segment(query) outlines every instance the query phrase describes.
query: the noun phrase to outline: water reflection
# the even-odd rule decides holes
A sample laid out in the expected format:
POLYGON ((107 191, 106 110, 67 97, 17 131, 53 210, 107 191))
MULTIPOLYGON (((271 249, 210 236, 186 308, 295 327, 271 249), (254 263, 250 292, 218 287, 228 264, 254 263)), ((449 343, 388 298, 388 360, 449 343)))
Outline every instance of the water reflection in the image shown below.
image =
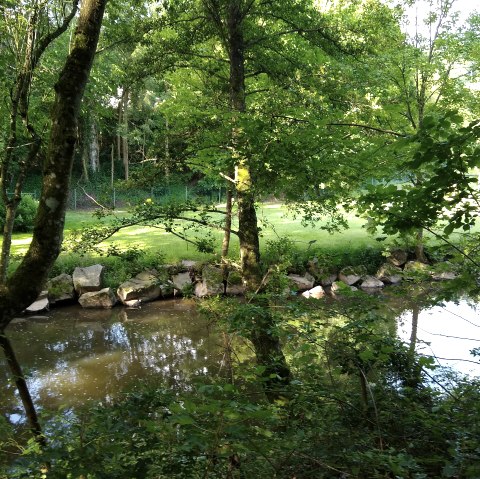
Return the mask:
MULTIPOLYGON (((38 407, 56 408, 61 405, 69 406, 81 404, 90 399, 100 400, 107 397, 113 397, 142 379, 148 378, 173 388, 182 389, 188 388, 193 376, 217 374, 222 354, 219 340, 195 312, 195 304, 184 301, 167 301, 148 304, 139 310, 87 311, 74 307, 55 310, 46 317, 31 319, 10 325, 7 332, 25 372, 30 391, 38 407)), ((1 411, 13 420, 18 420, 18 414, 23 415, 14 387, 9 378, 5 363, 0 362, 0 378, 3 385, 1 411)))
MULTIPOLYGON (((147 304, 138 310, 114 309, 110 311, 83 310, 78 307, 65 308, 52 311, 48 316, 32 318, 10 325, 7 332, 27 377, 30 391, 38 408, 56 409, 60 406, 76 406, 91 400, 113 398, 139 381, 150 381, 179 390, 190 388, 194 377, 229 373, 228 364, 224 364, 224 352, 230 348, 225 338, 219 338, 196 313, 196 305, 187 301, 173 300, 147 304)), ((480 321, 477 307, 465 301, 438 306, 419 308, 420 298, 403 294, 385 299, 385 306, 398 317, 398 334, 406 343, 416 347, 419 352, 436 357, 439 364, 451 366, 463 373, 480 375, 480 364, 468 351, 480 345, 480 321)), ((4 358, 0 356, 0 412, 13 423, 19 423, 24 414, 4 358)))
POLYGON ((417 307, 412 307, 411 311, 405 311, 399 318, 398 334, 401 339, 410 344, 416 344, 417 352, 434 357, 438 365, 451 367, 461 373, 472 375, 480 375, 480 362, 469 352, 473 349, 480 347, 480 329, 479 306, 463 300, 456 303, 450 302, 421 310, 417 307))

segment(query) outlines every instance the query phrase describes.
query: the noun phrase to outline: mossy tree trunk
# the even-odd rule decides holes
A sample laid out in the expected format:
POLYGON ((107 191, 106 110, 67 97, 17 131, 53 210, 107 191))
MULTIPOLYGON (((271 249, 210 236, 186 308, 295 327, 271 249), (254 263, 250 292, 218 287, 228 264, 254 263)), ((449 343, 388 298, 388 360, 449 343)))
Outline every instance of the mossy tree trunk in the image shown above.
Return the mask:
MULTIPOLYGON (((77 122, 84 90, 89 76, 97 45, 106 4, 108 0, 83 0, 71 50, 58 80, 54 87, 56 95, 52 115, 52 125, 47 153, 44 164, 42 190, 31 244, 23 260, 17 270, 4 284, 0 285, 0 335, 5 353, 15 381, 23 381, 23 375, 20 367, 16 361, 12 361, 11 349, 5 334, 5 329, 15 314, 21 311, 35 300, 46 281, 48 273, 59 254, 63 236, 63 231, 75 145, 77 138, 77 122)), ((25 395, 27 416, 31 416, 35 409, 31 400, 25 395)), ((35 431, 38 425, 31 425, 35 431)))
POLYGON ((43 36, 38 38, 41 30, 42 14, 46 15, 40 2, 34 2, 28 20, 25 38, 25 48, 23 53, 22 65, 18 72, 12 88, 9 129, 5 152, 2 158, 0 169, 0 187, 2 199, 6 209, 6 215, 3 232, 2 250, 0 257, 0 285, 6 282, 9 263, 14 222, 18 206, 20 202, 24 182, 28 168, 32 165, 40 150, 41 140, 29 118, 29 99, 34 72, 44 52, 53 41, 66 31, 71 21, 77 13, 79 0, 72 0, 72 10, 64 17, 63 22, 43 36), (17 141, 19 136, 20 124, 30 140, 26 154, 22 153, 17 141), (9 194, 10 178, 14 176, 11 171, 11 165, 15 161, 17 165, 16 177, 13 181, 13 192, 9 194))
MULTIPOLYGON (((241 129, 239 125, 242 117, 247 112, 245 85, 245 59, 244 20, 253 3, 246 5, 240 0, 230 0, 228 11, 227 27, 228 31, 227 40, 230 68, 229 86, 232 115, 232 146, 231 150, 235 161, 235 190, 237 199, 239 227, 238 231, 242 276, 247 292, 255 294, 261 285, 262 279, 260 264, 259 231, 255 203, 255 188, 249 161, 242 149, 241 129)), ((250 334, 250 339, 254 347, 258 363, 266 369, 262 375, 265 382, 267 396, 272 402, 282 394, 281 389, 289 382, 290 372, 281 348, 279 338, 275 331, 274 320, 267 305, 259 309, 258 317, 254 318, 254 328, 250 334)))

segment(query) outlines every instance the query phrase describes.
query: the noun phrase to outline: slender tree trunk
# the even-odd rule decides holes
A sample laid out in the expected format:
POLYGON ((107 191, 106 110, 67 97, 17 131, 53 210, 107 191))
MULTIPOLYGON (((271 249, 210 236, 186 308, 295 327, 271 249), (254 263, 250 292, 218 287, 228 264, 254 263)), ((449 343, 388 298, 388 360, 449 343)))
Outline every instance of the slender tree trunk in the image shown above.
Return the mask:
POLYGON ((114 184, 115 163, 114 144, 115 143, 112 143, 111 148, 111 187, 113 190, 114 184))
POLYGON ((165 117, 165 173, 167 177, 169 176, 170 158, 170 149, 169 128, 169 124, 168 117, 165 117))
POLYGON ((122 147, 122 152, 123 162, 124 168, 125 180, 129 180, 129 156, 128 133, 128 108, 129 92, 127 88, 124 88, 122 98, 123 98, 122 102, 123 108, 122 116, 123 130, 123 134, 121 139, 122 147))
POLYGON ((41 446, 45 446, 46 444, 45 438, 42 433, 42 429, 39 421, 35 407, 20 365, 17 359, 12 346, 8 338, 4 334, 0 334, 0 344, 3 350, 10 370, 15 382, 21 400, 25 411, 27 420, 31 430, 36 440, 41 446))
POLYGON ((424 248, 423 233, 423 229, 419 229, 416 234, 415 254, 416 260, 421 262, 424 263, 428 263, 428 260, 425 254, 424 248))
POLYGON ((227 185, 226 196, 226 211, 225 220, 224 235, 222 243, 222 259, 225 260, 228 255, 231 237, 232 217, 233 197, 233 193, 230 187, 227 185))
POLYGON ((9 263, 11 248, 13 228, 16 215, 17 208, 20 201, 15 199, 11 200, 5 205, 6 209, 5 220, 3 232, 3 238, 0 262, 0 281, 3 285, 6 281, 9 263))
POLYGON ((86 137, 86 129, 85 127, 83 134, 83 138, 82 153, 81 157, 82 163, 82 172, 84 181, 89 182, 89 159, 88 144, 88 140, 86 137))
POLYGON ((94 119, 91 119, 89 141, 88 139, 89 162, 90 170, 94 173, 98 173, 100 167, 99 158, 99 144, 97 128, 94 119))
POLYGON ((117 143, 117 155, 119 163, 122 163, 122 141, 121 128, 123 120, 122 121, 123 109, 123 90, 122 92, 122 96, 121 96, 118 104, 117 127, 117 133, 116 137, 117 143))
POLYGON ((37 156, 41 146, 41 139, 37 136, 33 128, 30 128, 32 135, 32 142, 29 148, 27 159, 20 162, 20 167, 17 175, 17 179, 12 197, 8 198, 6 187, 2 193, 6 210, 5 223, 3 233, 3 239, 0 257, 0 284, 5 284, 9 267, 12 237, 17 210, 21 200, 21 196, 28 165, 31 165, 37 156))

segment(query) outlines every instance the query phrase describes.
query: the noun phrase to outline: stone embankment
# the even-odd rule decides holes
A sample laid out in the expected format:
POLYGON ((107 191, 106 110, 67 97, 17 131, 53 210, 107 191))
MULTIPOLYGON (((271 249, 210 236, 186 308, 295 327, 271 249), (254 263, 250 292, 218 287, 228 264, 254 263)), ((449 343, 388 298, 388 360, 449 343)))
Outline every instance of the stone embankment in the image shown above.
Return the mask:
MULTIPOLYGON (((25 310, 26 313, 35 314, 49 309, 51 305, 67 304, 77 301, 84 308, 112 308, 118 303, 130 308, 140 307, 142 303, 179 296, 195 296, 201 298, 217 295, 242 295, 244 291, 241 276, 235 271, 231 271, 225 280, 223 269, 214 265, 185 260, 175 265, 163 265, 157 269, 145 270, 117 286, 116 290, 104 285, 104 266, 98 264, 87 267, 76 267, 72 274, 62 274, 50 280, 37 300, 25 310)), ((320 298, 327 294, 337 296, 349 291, 378 291, 387 286, 417 279, 438 281, 454 279, 456 274, 452 265, 446 262, 429 265, 415 261, 407 261, 407 253, 396 249, 374 275, 367 275, 365 267, 347 267, 335 273, 322 267, 316 257, 309 262, 305 272, 287 275, 289 285, 286 289, 286 293, 296 292, 307 298, 320 298)), ((265 283, 269 282, 268 273, 265 278, 265 283)))

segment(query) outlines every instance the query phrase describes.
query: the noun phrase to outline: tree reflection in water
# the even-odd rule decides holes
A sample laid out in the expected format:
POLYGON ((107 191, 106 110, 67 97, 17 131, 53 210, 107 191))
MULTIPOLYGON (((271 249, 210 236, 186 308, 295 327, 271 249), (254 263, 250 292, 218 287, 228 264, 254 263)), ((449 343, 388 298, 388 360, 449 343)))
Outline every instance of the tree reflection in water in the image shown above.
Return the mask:
MULTIPOLYGON (((147 304, 137 311, 119 308, 107 311, 80 310, 77 306, 55 310, 46 317, 29 319, 9 325, 7 332, 26 375, 29 389, 36 405, 40 410, 81 405, 89 400, 113 399, 122 392, 131 388, 140 381, 148 381, 177 390, 190 389, 194 377, 223 375, 230 379, 232 365, 227 363, 231 352, 230 340, 211 331, 207 323, 196 314, 196 304, 183 300, 173 300, 147 304)), ((421 303, 419 299, 413 296, 406 302, 403 295, 400 299, 382 297, 386 302, 385 315, 399 318, 395 330, 401 339, 421 353, 456 359, 456 367, 462 372, 475 366, 468 351, 479 344, 479 322, 476 310, 466 301, 439 306, 421 303)), ((25 419, 25 413, 5 361, 2 357, 0 363, 1 398, 0 412, 14 422, 25 419)), ((478 365, 474 373, 480 374, 478 365)))
MULTIPOLYGON (((189 389, 193 377, 218 374, 222 354, 221 340, 212 332, 205 321, 196 314, 194 303, 173 300, 148 304, 138 310, 128 310, 117 308, 107 311, 88 311, 73 307, 55 310, 48 317, 32 318, 10 325, 8 333, 17 352, 18 359, 25 369, 28 386, 38 408, 56 409, 60 406, 73 406, 82 404, 86 401, 112 398, 141 380, 150 381, 175 389, 189 389)), ((9 375, 3 362, 0 366, 0 377, 2 381, 2 413, 13 419, 24 413, 14 388, 8 380, 9 375)))

